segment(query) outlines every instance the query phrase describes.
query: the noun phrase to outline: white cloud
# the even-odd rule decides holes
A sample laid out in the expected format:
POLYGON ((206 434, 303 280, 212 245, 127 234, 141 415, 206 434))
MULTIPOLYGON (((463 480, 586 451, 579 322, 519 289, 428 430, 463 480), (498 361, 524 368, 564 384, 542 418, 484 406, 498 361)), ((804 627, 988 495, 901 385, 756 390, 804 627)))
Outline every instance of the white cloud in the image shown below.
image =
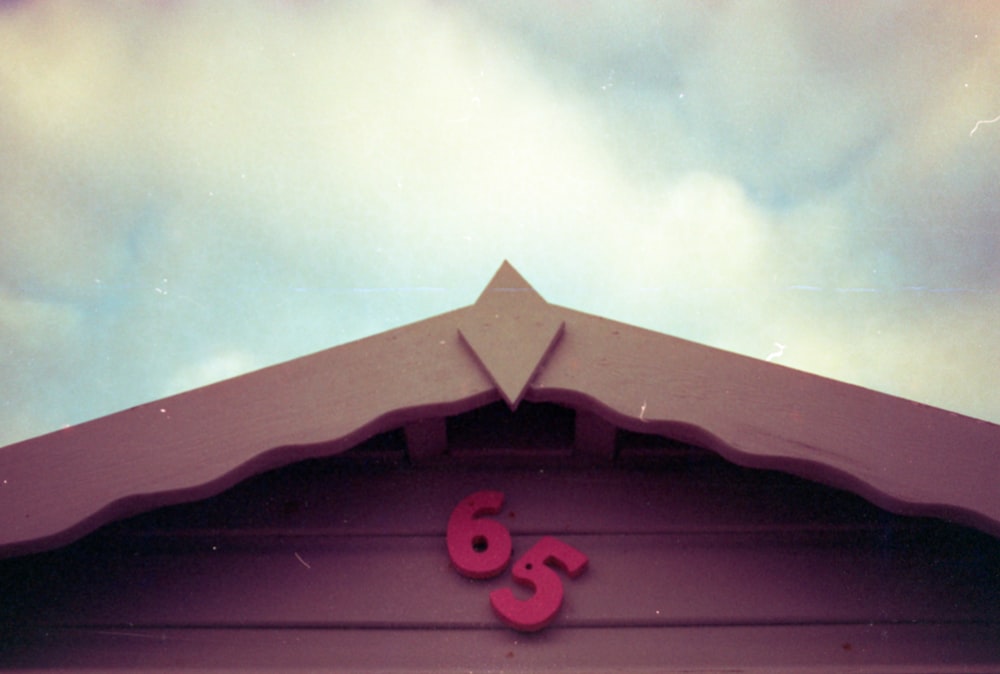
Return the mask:
POLYGON ((262 366, 249 354, 235 351, 220 353, 212 356, 205 360, 183 368, 171 377, 163 393, 163 397, 179 391, 188 390, 233 377, 249 372, 262 366))
POLYGON ((988 79, 998 65, 999 13, 970 4, 928 35, 917 28, 942 18, 932 6, 902 30, 893 27, 910 8, 855 5, 841 10, 732 3, 693 10, 685 3, 590 3, 575 10, 535 3, 469 4, 410 2, 207 5, 195 3, 64 2, 20 4, 0 14, 0 146, 6 148, 0 180, 0 300, 9 312, 0 323, 0 345, 11 355, 4 373, 18 430, 68 423, 470 303, 503 257, 510 258, 550 300, 765 358, 777 340, 788 345, 781 362, 1000 420, 1000 404, 985 377, 998 335, 988 317, 996 314, 997 269, 987 264, 997 192, 995 161, 1000 125, 968 137, 969 123, 1000 101, 988 79), (947 296, 909 289, 950 283, 967 291, 947 296), (879 291, 869 298, 844 291, 861 287, 879 291))

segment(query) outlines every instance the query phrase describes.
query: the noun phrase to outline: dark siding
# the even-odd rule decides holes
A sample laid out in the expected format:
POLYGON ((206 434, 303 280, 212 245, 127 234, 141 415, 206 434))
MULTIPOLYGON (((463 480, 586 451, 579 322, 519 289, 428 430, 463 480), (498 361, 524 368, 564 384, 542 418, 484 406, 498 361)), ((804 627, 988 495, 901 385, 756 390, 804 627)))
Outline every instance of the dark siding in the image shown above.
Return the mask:
MULTIPOLYGON (((392 669, 675 668, 741 666, 746 668, 879 667, 938 671, 1000 668, 1000 540, 933 520, 894 517, 853 496, 778 473, 741 469, 701 450, 627 433, 618 436, 619 463, 605 468, 536 466, 493 468, 454 456, 414 468, 406 461, 399 433, 380 437, 340 457, 308 461, 262 475, 206 502, 163 509, 104 529, 64 550, 0 562, 2 589, 0 667, 63 665, 157 670, 164 667, 392 669), (512 584, 509 572, 489 581, 469 581, 450 569, 444 539, 448 515, 461 498, 482 488, 507 493, 500 519, 513 533, 515 558, 543 535, 554 535, 589 555, 590 567, 579 579, 564 579, 565 603, 554 624, 539 634, 523 635, 504 627, 490 611, 488 591, 512 584)), ((454 431, 466 444, 475 445, 474 432, 454 431)))

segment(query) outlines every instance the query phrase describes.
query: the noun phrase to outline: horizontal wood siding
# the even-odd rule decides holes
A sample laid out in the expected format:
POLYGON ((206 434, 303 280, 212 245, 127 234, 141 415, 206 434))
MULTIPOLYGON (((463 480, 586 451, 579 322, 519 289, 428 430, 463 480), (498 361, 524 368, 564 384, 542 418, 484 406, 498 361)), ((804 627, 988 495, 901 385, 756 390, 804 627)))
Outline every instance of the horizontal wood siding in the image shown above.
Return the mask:
POLYGON ((663 452, 672 458, 650 464, 641 458, 652 449, 636 436, 618 450, 631 467, 577 468, 530 467, 491 469, 452 456, 415 468, 402 461, 402 451, 359 452, 299 464, 254 479, 208 501, 165 509, 109 527, 66 549, 0 563, 2 589, 0 666, 11 668, 71 663, 80 667, 149 669, 183 666, 358 669, 535 670, 539 668, 662 669, 737 665, 749 669, 852 667, 890 671, 996 671, 1000 666, 1000 542, 986 535, 932 521, 891 516, 856 497, 777 473, 737 468, 701 452, 663 452), (590 568, 576 580, 563 579, 566 601, 554 624, 539 634, 522 635, 503 626, 489 609, 489 590, 513 586, 509 571, 490 581, 468 581, 449 567, 444 526, 457 501, 480 488, 504 490, 507 504, 497 517, 513 534, 515 559, 543 535, 554 535, 590 556, 590 568))
POLYGON ((280 628, 227 630, 196 628, 181 631, 156 628, 95 628, 67 629, 38 634, 6 655, 6 665, 30 668, 41 660, 70 662, 73 666, 47 671, 125 672, 202 671, 225 672, 267 671, 324 672, 418 671, 427 672, 513 671, 772 672, 870 672, 918 674, 996 674, 996 645, 1000 632, 991 625, 873 625, 741 626, 608 629, 554 628, 529 636, 502 629, 469 629, 465 630, 280 628))

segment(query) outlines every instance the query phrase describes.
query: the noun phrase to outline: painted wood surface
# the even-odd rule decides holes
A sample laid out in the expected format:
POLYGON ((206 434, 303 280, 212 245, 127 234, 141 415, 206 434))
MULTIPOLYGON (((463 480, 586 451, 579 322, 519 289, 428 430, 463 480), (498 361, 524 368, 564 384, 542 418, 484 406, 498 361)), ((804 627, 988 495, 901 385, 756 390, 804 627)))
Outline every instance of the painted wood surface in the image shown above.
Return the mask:
POLYGON ((233 630, 195 628, 181 632, 156 628, 112 628, 61 630, 25 645, 20 660, 28 670, 34 650, 43 649, 71 654, 76 666, 47 668, 46 672, 155 672, 188 670, 219 672, 275 671, 314 672, 500 672, 579 671, 594 672, 705 672, 796 673, 873 672, 884 674, 994 674, 997 670, 994 644, 1000 636, 996 626, 968 625, 893 625, 738 626, 658 628, 638 627, 626 632, 608 629, 561 629, 525 636, 502 629, 468 629, 457 635, 452 631, 423 629, 353 630, 302 628, 283 630, 253 628, 233 630), (776 647, 780 642, 796 644, 791 652, 776 647))
POLYGON ((169 666, 380 671, 409 669, 530 671, 551 668, 663 671, 738 665, 747 670, 984 671, 1000 668, 1000 540, 933 520, 896 517, 848 494, 777 473, 740 468, 699 453, 649 465, 561 468, 490 468, 453 458, 416 468, 404 462, 354 452, 262 475, 206 502, 164 509, 113 526, 62 550, 0 562, 5 601, 0 609, 0 669, 71 664, 84 668, 152 671, 169 666), (496 518, 512 532, 516 557, 544 535, 554 535, 589 555, 588 572, 565 583, 565 604, 553 625, 534 635, 519 634, 501 625, 488 607, 489 590, 513 586, 509 573, 484 581, 468 580, 450 568, 445 542, 447 518, 461 498, 484 487, 505 492, 506 505, 496 518))
MULTIPOLYGON (((386 333, 0 449, 0 556, 25 554, 66 544, 103 524, 160 506, 205 498, 259 472, 305 458, 342 452, 375 433, 472 409, 501 398, 494 382, 504 382, 511 404, 520 400, 559 402, 621 427, 663 434, 704 445, 739 464, 783 470, 853 490, 893 511, 955 519, 1000 536, 1000 426, 544 303, 506 262, 475 305, 386 333), (461 339, 459 332, 482 333, 485 308, 493 312, 498 333, 509 336, 510 358, 504 358, 503 339, 461 339), (535 368, 520 358, 522 345, 530 346, 535 368), (524 375, 531 381, 518 393, 524 375)), ((422 450, 433 454, 432 432, 422 450)))
POLYGON ((742 465, 783 470, 824 483, 850 489, 894 512, 950 518, 1000 536, 1000 426, 907 400, 659 334, 562 309, 566 313, 567 333, 526 396, 526 400, 551 401, 592 410, 616 425, 648 433, 656 433, 705 446, 742 465))

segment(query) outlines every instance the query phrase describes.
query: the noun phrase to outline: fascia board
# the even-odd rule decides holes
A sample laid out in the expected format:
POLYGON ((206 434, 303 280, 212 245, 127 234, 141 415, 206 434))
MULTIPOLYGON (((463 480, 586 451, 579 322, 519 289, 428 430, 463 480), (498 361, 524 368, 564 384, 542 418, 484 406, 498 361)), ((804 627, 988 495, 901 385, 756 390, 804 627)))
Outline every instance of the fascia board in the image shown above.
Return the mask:
POLYGON ((780 470, 857 493, 888 510, 907 515, 940 517, 970 525, 1000 537, 1000 426, 995 424, 887 394, 563 308, 556 309, 565 325, 563 338, 527 394, 526 400, 555 402, 591 411, 628 430, 664 435, 712 449, 734 463, 750 467, 780 470))
POLYGON ((422 418, 460 413, 499 399, 493 384, 471 358, 455 330, 464 310, 458 310, 390 331, 34 438, 0 449, 0 557, 31 553, 64 545, 109 522, 165 505, 207 498, 255 474, 304 459, 341 452, 374 435, 422 418))

